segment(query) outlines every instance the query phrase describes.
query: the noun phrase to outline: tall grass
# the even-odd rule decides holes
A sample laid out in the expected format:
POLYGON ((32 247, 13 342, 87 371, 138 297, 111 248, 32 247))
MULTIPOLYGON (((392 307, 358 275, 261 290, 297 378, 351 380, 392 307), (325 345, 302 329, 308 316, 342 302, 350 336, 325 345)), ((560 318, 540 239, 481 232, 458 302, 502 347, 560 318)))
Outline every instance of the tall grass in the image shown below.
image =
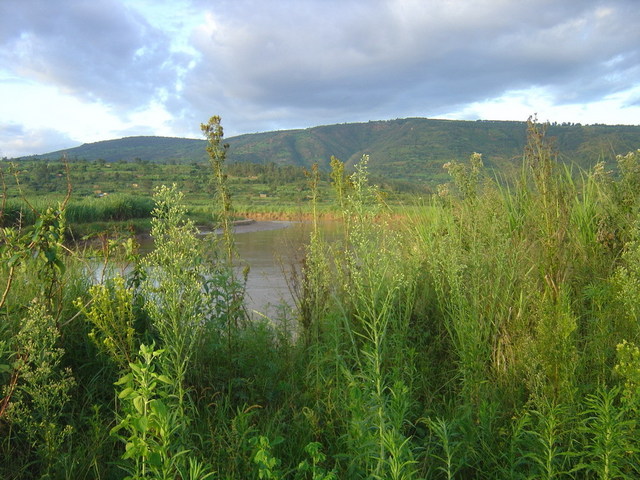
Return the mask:
POLYGON ((602 163, 583 173, 561 167, 542 126, 532 120, 518 176, 496 179, 484 168, 481 155, 447 165, 452 182, 439 188, 438 194, 398 216, 387 209, 382 192, 369 182, 365 157, 350 175, 340 161, 332 158, 332 179, 341 227, 340 240, 327 242, 317 221, 324 213, 317 171, 310 173, 312 232, 296 290, 298 306, 297 331, 292 331, 288 317, 248 321, 242 307, 244 285, 229 269, 229 245, 203 244, 176 189, 160 189, 152 222, 157 249, 142 261, 127 248, 128 259, 138 263, 130 275, 90 288, 82 258, 63 244, 64 213, 47 209, 30 225, 12 220, 2 231, 0 289, 6 293, 0 303, 0 460, 0 477, 11 478, 129 478, 324 479, 432 479, 637 478, 640 463, 637 418, 640 407, 640 243, 637 216, 640 206, 640 151, 621 156, 610 174, 602 163))
MULTIPOLYGON (((150 218, 154 205, 153 198, 124 194, 114 194, 100 198, 90 197, 79 199, 72 199, 66 207, 66 217, 68 222, 74 224, 80 223, 120 221, 141 218, 150 218)), ((38 212, 43 212, 50 208, 57 208, 58 204, 48 199, 39 198, 28 200, 28 203, 19 199, 9 199, 6 203, 2 219, 4 225, 34 225, 38 212)))

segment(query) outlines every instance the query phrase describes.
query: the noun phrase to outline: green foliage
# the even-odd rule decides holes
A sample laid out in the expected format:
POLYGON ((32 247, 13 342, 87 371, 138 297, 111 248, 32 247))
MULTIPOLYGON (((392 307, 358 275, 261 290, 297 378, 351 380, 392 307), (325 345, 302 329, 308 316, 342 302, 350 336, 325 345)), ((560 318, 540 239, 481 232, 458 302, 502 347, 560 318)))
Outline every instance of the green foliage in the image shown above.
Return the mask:
POLYGON ((583 429, 587 438, 586 447, 585 463, 581 466, 597 475, 599 479, 632 478, 638 474, 638 468, 631 458, 638 453, 638 443, 634 433, 635 421, 627 418, 628 412, 624 408, 620 408, 615 404, 619 393, 618 387, 608 390, 600 390, 593 394, 589 394, 585 400, 584 423, 583 429))
POLYGON ((532 395, 556 401, 570 401, 574 393, 574 372, 577 356, 574 338, 577 325, 576 319, 568 303, 567 293, 561 292, 545 291, 543 298, 539 302, 541 309, 539 313, 535 335, 534 351, 532 351, 530 376, 533 380, 531 385, 532 395))
MULTIPOLYGON (((228 250, 232 242, 199 235, 194 218, 211 220, 211 201, 194 206, 176 187, 157 187, 151 226, 156 248, 141 259, 135 254, 133 240, 125 241, 118 254, 104 241, 105 274, 95 275, 97 259, 82 256, 63 240, 72 200, 52 209, 31 202, 33 223, 5 223, 0 243, 0 386, 0 477, 5 478, 122 478, 117 464, 132 478, 219 478, 356 479, 637 478, 639 452, 637 420, 640 394, 639 311, 638 153, 617 157, 618 173, 608 173, 603 162, 588 171, 567 170, 547 135, 566 128, 530 121, 522 169, 494 180, 487 173, 495 164, 495 154, 471 154, 460 139, 450 146, 469 162, 446 160, 453 184, 399 212, 388 207, 387 198, 370 178, 378 159, 330 159, 332 173, 323 173, 320 163, 287 196, 311 199, 311 233, 298 276, 296 322, 284 311, 271 318, 248 319, 243 309, 245 285, 236 271, 242 266, 228 250), (331 204, 340 220, 336 239, 326 233, 320 220, 331 204)), ((207 126, 216 181, 202 183, 219 194, 240 184, 253 195, 266 185, 275 196, 281 187, 268 182, 284 171, 275 165, 233 167, 243 178, 229 174, 219 117, 207 126)), ((146 168, 149 190, 163 173, 206 178, 199 165, 158 165, 156 171, 142 159, 132 163, 76 162, 79 173, 89 176, 108 171, 136 175, 146 168)), ((422 142, 414 121, 373 123, 379 133, 422 142)), ((289 152, 314 150, 319 132, 326 140, 336 127, 300 132, 289 152)), ((500 124, 451 124, 469 139, 486 127, 500 137, 500 124)), ((372 137, 358 128, 349 127, 357 142, 370 143, 372 137)), ((228 197, 221 195, 219 207, 230 222, 228 197)), ((57 165, 49 165, 49 184, 55 183, 57 165)))
MULTIPOLYGON (((318 344, 322 320, 326 312, 329 287, 329 266, 324 252, 325 247, 318 224, 319 178, 319 169, 315 163, 310 174, 309 187, 310 185, 313 217, 313 228, 309 242, 307 246, 299 280, 297 284, 300 290, 295 291, 302 333, 305 337, 305 341, 308 345, 313 341, 318 344)), ((336 158, 331 160, 339 162, 336 158)))
POLYGON ((636 345, 625 340, 617 346, 618 363, 615 366, 616 373, 622 377, 625 381, 623 393, 623 397, 629 408, 636 411, 640 408, 640 350, 636 345))
MULTIPOLYGON (((110 140, 92 143, 64 150, 72 164, 84 159, 93 161, 102 160, 102 162, 132 162, 142 165, 147 165, 151 162, 156 162, 161 159, 167 162, 180 162, 204 159, 204 142, 200 140, 176 138, 145 136, 135 136, 114 140, 110 140)), ((58 158, 63 152, 53 152, 49 154, 35 156, 39 158, 58 158)))
POLYGON ((176 390, 173 379, 156 372, 156 362, 163 356, 164 350, 155 350, 153 345, 149 346, 140 345, 139 360, 129 364, 130 372, 115 383, 122 388, 117 397, 123 402, 125 415, 111 432, 125 443, 125 451, 121 459, 128 460, 134 465, 127 464, 122 467, 131 475, 125 477, 131 480, 148 478, 167 479, 181 478, 193 480, 210 478, 214 473, 205 473, 205 469, 193 458, 189 458, 189 467, 185 456, 189 453, 180 442, 179 431, 182 427, 181 423, 184 419, 180 410, 171 408, 176 400, 172 398, 172 392, 176 390), (122 429, 127 433, 121 434, 122 429))
POLYGON ((252 439, 252 443, 255 449, 255 453, 253 457, 253 462, 258 466, 258 479, 271 479, 276 480, 281 478, 281 473, 277 470, 280 463, 280 461, 272 455, 272 447, 282 442, 283 439, 279 438, 272 445, 269 439, 264 436, 259 436, 252 439))
MULTIPOLYGON (((65 209, 65 220, 72 224, 95 222, 111 222, 150 217, 153 206, 152 198, 123 194, 113 194, 102 198, 88 197, 77 200, 71 200, 65 209)), ((2 220, 4 225, 33 225, 36 220, 37 212, 32 211, 23 199, 11 199, 6 203, 2 220)), ((56 209, 54 202, 45 197, 29 203, 40 211, 45 211, 50 208, 56 209)))
POLYGON ((163 358, 166 363, 166 373, 176 380, 178 400, 182 413, 184 413, 185 392, 183 386, 192 357, 207 318, 205 306, 207 296, 204 287, 206 270, 202 244, 197 237, 197 230, 192 222, 185 217, 186 210, 182 202, 183 197, 174 186, 170 188, 162 186, 157 191, 151 234, 154 239, 155 249, 143 259, 142 264, 148 272, 141 285, 142 293, 146 300, 145 309, 159 338, 165 354, 163 358))
POLYGON ((335 470, 327 472, 325 468, 321 465, 326 462, 326 456, 322 451, 322 445, 318 442, 311 442, 305 446, 305 451, 310 458, 311 462, 304 460, 298 465, 298 474, 297 478, 309 478, 312 480, 337 480, 335 470), (303 475, 309 473, 310 477, 303 475))
POLYGON ((475 152, 470 156, 470 166, 453 161, 448 162, 443 166, 448 172, 453 179, 456 186, 464 198, 472 201, 476 198, 480 174, 483 166, 482 158, 481 154, 475 152))
MULTIPOLYGON (((229 138, 229 162, 263 164, 271 162, 279 166, 292 165, 308 168, 319 162, 322 169, 329 170, 329 159, 333 155, 344 160, 347 166, 354 166, 364 154, 369 154, 374 161, 371 166, 372 174, 382 177, 387 181, 400 179, 427 182, 434 186, 446 178, 441 169, 441 165, 454 159, 467 158, 474 152, 482 152, 486 166, 512 173, 526 143, 526 123, 506 121, 463 121, 416 118, 321 126, 306 129, 248 134, 229 138)), ((128 162, 141 167, 153 167, 155 162, 184 164, 206 162, 205 141, 189 139, 152 137, 129 137, 123 139, 92 143, 66 150, 73 167, 77 158, 92 161, 104 158, 112 168, 120 162, 128 162)), ((602 160, 615 160, 615 154, 636 148, 640 140, 638 126, 621 126, 565 124, 548 125, 549 135, 557 138, 557 146, 563 153, 561 160, 587 169, 602 160)), ((40 188, 54 188, 59 169, 48 167, 48 178, 40 188)), ((62 152, 54 152, 30 158, 37 158, 39 163, 58 158, 62 152)))
POLYGON ((343 208, 345 235, 344 244, 331 246, 332 264, 322 260, 321 252, 327 247, 316 233, 312 234, 306 283, 308 292, 317 300, 310 306, 313 331, 312 342, 313 362, 310 379, 318 384, 327 383, 336 387, 325 396, 318 392, 321 408, 330 410, 337 399, 332 397, 344 395, 349 397, 349 411, 343 420, 345 452, 349 459, 348 472, 353 478, 371 476, 375 478, 411 478, 413 461, 409 438, 405 434, 405 419, 411 403, 405 377, 411 370, 411 363, 407 363, 404 335, 413 292, 412 282, 400 270, 403 264, 397 255, 400 251, 394 235, 385 230, 384 220, 377 218, 384 210, 377 189, 368 184, 365 156, 352 175, 346 180, 342 164, 334 158, 332 178, 343 208), (336 316, 327 317, 327 304, 318 300, 329 293, 336 301, 336 316), (329 282, 327 273, 335 271, 335 282, 329 282), (327 361, 325 368, 315 363, 327 361), (321 345, 326 342, 326 351, 321 345))
POLYGON ((229 263, 233 262, 234 244, 231 230, 232 210, 231 198, 228 186, 227 175, 224 171, 224 164, 228 145, 221 145, 223 137, 223 130, 220 117, 212 116, 207 124, 201 124, 201 130, 207 138, 209 144, 206 149, 209 156, 210 163, 215 181, 220 207, 220 218, 227 256, 229 263))
POLYGON ((619 197, 619 202, 623 208, 633 211, 637 205, 638 195, 640 188, 640 150, 630 152, 625 155, 617 155, 616 158, 617 165, 621 178, 617 185, 616 192, 619 197))
POLYGON ((30 308, 27 316, 23 321, 20 329, 12 341, 13 357, 11 382, 3 389, 4 400, 0 414, 5 413, 11 425, 24 435, 29 445, 33 446, 42 467, 42 478, 54 478, 61 473, 55 473, 65 441, 72 432, 72 427, 64 422, 65 410, 75 384, 71 371, 62 367, 61 363, 64 351, 56 345, 59 341, 60 335, 53 318, 41 303, 35 303, 30 308))
MULTIPOLYGON (((613 277, 614 284, 617 288, 618 292, 617 296, 623 307, 623 318, 625 322, 632 330, 626 334, 632 336, 633 326, 637 324, 640 319, 640 302, 637 293, 640 289, 640 244, 639 239, 635 239, 626 244, 622 257, 622 261, 617 268, 613 277)), ((628 340, 636 340, 636 338, 627 337, 628 340)))
POLYGON ((448 480, 455 478, 459 470, 463 467, 468 455, 471 452, 465 452, 465 445, 460 439, 460 433, 455 431, 457 426, 441 418, 434 419, 426 419, 426 423, 434 436, 438 445, 439 453, 431 453, 430 457, 435 461, 437 465, 436 469, 442 473, 444 478, 448 480))
POLYGON ((113 279, 110 286, 103 284, 92 286, 89 290, 90 299, 86 307, 79 298, 76 302, 77 308, 83 312, 87 319, 94 327, 89 335, 98 348, 108 355, 121 369, 125 368, 132 362, 135 351, 135 338, 133 304, 133 290, 125 287, 125 280, 118 276, 113 279))
POLYGON ((566 449, 570 443, 566 439, 572 433, 568 423, 568 414, 567 407, 561 404, 555 405, 546 404, 540 408, 531 412, 533 419, 531 433, 533 440, 533 448, 526 455, 533 463, 534 478, 549 480, 565 476, 570 470, 570 452, 566 449))

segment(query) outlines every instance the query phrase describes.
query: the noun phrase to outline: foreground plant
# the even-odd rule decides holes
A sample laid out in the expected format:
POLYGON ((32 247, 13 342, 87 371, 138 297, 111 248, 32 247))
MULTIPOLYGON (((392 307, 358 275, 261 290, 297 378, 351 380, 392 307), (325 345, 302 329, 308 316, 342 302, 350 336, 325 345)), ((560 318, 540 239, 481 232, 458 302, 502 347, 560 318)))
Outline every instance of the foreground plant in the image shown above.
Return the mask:
POLYGON ((131 371, 117 381, 116 385, 123 387, 117 397, 123 402, 125 414, 111 432, 125 443, 125 452, 121 458, 134 463, 122 467, 130 474, 126 479, 135 480, 148 478, 167 479, 180 478, 194 480, 202 480, 213 477, 213 472, 206 473, 205 469, 191 457, 188 457, 189 452, 181 443, 180 429, 183 421, 180 410, 175 408, 175 400, 171 394, 175 389, 175 380, 156 372, 156 365, 161 360, 164 350, 155 350, 153 345, 140 345, 139 360, 129 365, 131 371))
POLYGON ((602 389, 595 393, 587 396, 584 417, 583 431, 586 437, 585 453, 583 462, 579 466, 579 468, 592 472, 600 479, 604 480, 615 479, 627 479, 634 478, 639 473, 634 458, 637 454, 637 445, 634 445, 634 433, 635 422, 629 418, 629 411, 616 405, 620 391, 619 387, 607 390, 602 389))
POLYGON ((228 145, 222 144, 223 138, 223 128, 221 124, 221 117, 212 115, 207 124, 201 124, 201 129, 210 144, 206 147, 216 186, 216 190, 219 202, 220 218, 228 263, 232 263, 235 251, 234 240, 232 233, 232 210, 231 197, 227 183, 227 176, 224 170, 224 166, 228 145))
POLYGON ((64 421, 66 408, 75 382, 70 370, 61 366, 64 351, 56 345, 60 342, 60 333, 56 326, 53 316, 48 313, 44 305, 36 302, 31 306, 18 334, 13 338, 12 345, 14 352, 13 357, 11 381, 2 391, 3 398, 0 404, 0 421, 5 414, 17 434, 23 434, 39 460, 42 470, 42 478, 53 478, 62 455, 64 442, 72 432, 72 427, 64 421))
POLYGON ((344 243, 330 250, 334 256, 332 265, 316 260, 322 250, 318 236, 312 237, 309 278, 318 280, 309 293, 319 294, 330 285, 325 281, 328 272, 335 271, 331 295, 336 300, 335 312, 330 314, 326 305, 316 304, 316 314, 326 311, 332 323, 325 323, 326 334, 314 334, 313 341, 326 342, 324 353, 321 345, 314 345, 317 354, 334 355, 326 364, 333 370, 311 370, 316 380, 323 378, 336 388, 322 400, 329 407, 335 400, 330 396, 342 394, 349 400, 342 439, 348 460, 347 472, 354 478, 366 477, 381 478, 413 478, 415 472, 411 441, 406 432, 411 409, 410 373, 412 369, 412 356, 407 344, 408 320, 413 301, 414 283, 402 270, 405 265, 400 255, 401 249, 396 235, 384 222, 384 208, 378 189, 368 184, 367 160, 366 155, 349 178, 345 178, 342 164, 334 158, 332 177, 342 206, 345 229, 344 243))
POLYGON ((86 306, 78 299, 75 304, 82 311, 93 328, 89 335, 98 349, 108 355, 112 361, 122 369, 127 368, 134 358, 135 350, 135 337, 133 305, 133 293, 131 289, 125 287, 125 280, 118 276, 106 284, 93 285, 89 290, 90 301, 86 306))
POLYGON ((151 320, 153 327, 159 336, 162 348, 166 352, 163 356, 164 368, 165 373, 175 379, 177 389, 176 394, 181 412, 185 413, 186 392, 185 387, 186 374, 206 320, 206 298, 204 286, 206 270, 202 243, 197 237, 197 230, 193 222, 186 218, 186 209, 182 202, 184 196, 174 187, 161 186, 156 192, 156 204, 151 233, 155 243, 155 249, 143 259, 143 265, 149 272, 140 287, 145 300, 145 309, 151 320))

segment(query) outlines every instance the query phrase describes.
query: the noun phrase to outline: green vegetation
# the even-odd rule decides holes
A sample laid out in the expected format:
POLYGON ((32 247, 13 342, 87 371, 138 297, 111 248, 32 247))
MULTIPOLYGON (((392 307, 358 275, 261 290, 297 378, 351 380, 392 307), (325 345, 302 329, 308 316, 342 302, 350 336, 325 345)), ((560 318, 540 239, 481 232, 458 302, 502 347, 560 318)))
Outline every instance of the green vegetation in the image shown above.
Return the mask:
MULTIPOLYGON (((524 122, 456 121, 411 118, 398 120, 324 126, 307 129, 244 135, 229 139, 225 154, 225 170, 228 187, 234 194, 235 209, 238 216, 269 212, 273 215, 291 217, 310 215, 305 173, 315 164, 319 164, 319 211, 330 212, 335 199, 329 184, 330 159, 332 155, 343 159, 347 170, 353 172, 354 166, 365 153, 371 158, 369 166, 370 182, 379 186, 390 204, 414 204, 417 197, 427 197, 436 191, 437 185, 448 181, 448 174, 442 165, 455 159, 467 158, 474 152, 483 152, 483 163, 489 174, 513 177, 517 175, 526 139, 524 122)), ((35 203, 42 196, 50 203, 56 192, 65 191, 68 179, 73 185, 72 204, 92 197, 125 194, 135 203, 138 196, 148 212, 154 187, 175 184, 185 194, 190 210, 189 215, 199 224, 209 224, 215 210, 212 206, 219 184, 206 167, 209 162, 205 140, 153 137, 131 137, 85 145, 64 151, 15 160, 12 168, 4 168, 9 198, 27 198, 35 203), (12 173, 18 177, 22 193, 13 186, 12 173), (63 156, 69 161, 68 178, 63 156)), ((547 138, 551 137, 561 153, 558 158, 561 163, 588 170, 601 161, 615 162, 616 153, 625 153, 640 143, 640 126, 548 125, 547 138)), ((105 223, 77 226, 85 222, 69 216, 68 220, 80 237, 105 227, 105 223)), ((149 222, 125 221, 120 229, 137 231, 149 228, 149 222)), ((91 222, 102 222, 98 215, 91 222)), ((23 205, 19 210, 29 210, 23 205)))
MULTIPOLYGON (((485 166, 503 171, 517 169, 526 140, 526 122, 494 121, 463 121, 416 118, 321 126, 300 130, 292 130, 250 134, 229 138, 228 165, 245 163, 260 164, 274 163, 279 166, 293 165, 310 169, 315 162, 326 172, 332 155, 344 160, 348 168, 352 168, 364 154, 371 156, 370 173, 386 180, 419 182, 434 186, 447 180, 441 165, 454 159, 467 158, 474 152, 482 152, 485 166)), ((201 164, 207 161, 205 140, 152 137, 130 137, 84 145, 66 150, 27 158, 41 160, 56 160, 65 154, 71 159, 101 160, 107 164, 119 162, 146 164, 154 163, 201 164)), ((615 155, 628 152, 640 145, 640 126, 560 124, 549 125, 548 136, 555 138, 563 163, 575 163, 587 170, 600 160, 615 161, 615 155)))
MULTIPOLYGON (((66 207, 66 218, 73 238, 77 239, 106 232, 149 232, 154 189, 164 184, 175 185, 185 194, 188 207, 187 215, 199 226, 212 227, 221 212, 217 207, 220 188, 217 181, 210 175, 210 167, 204 164, 176 165, 128 163, 120 162, 113 163, 77 161, 68 163, 68 172, 64 160, 45 164, 51 176, 41 176, 42 162, 34 160, 13 163, 2 171, 6 186, 3 214, 0 224, 6 226, 33 225, 38 212, 57 207, 58 203, 63 201, 68 185, 72 186, 72 192, 66 207)), ((234 194, 235 212, 233 219, 268 212, 277 217, 295 218, 309 213, 308 207, 305 170, 300 167, 287 166, 281 167, 272 164, 234 164, 225 166, 226 182, 234 194)), ((328 194, 323 202, 325 211, 330 209, 332 199, 328 194)), ((325 174, 322 189, 328 193, 331 187, 325 174)))
MULTIPOLYGON (((369 178, 369 160, 365 155, 351 173, 339 159, 331 159, 332 198, 343 233, 339 240, 326 241, 318 222, 314 222, 305 257, 296 276, 297 317, 249 320, 243 311, 244 280, 230 264, 229 241, 200 238, 178 186, 155 188, 152 229, 156 250, 141 259, 131 239, 110 243, 103 266, 63 244, 70 200, 37 212, 33 223, 8 224, 1 230, 0 326, 0 477, 10 479, 48 478, 281 479, 631 479, 640 476, 640 435, 637 422, 640 405, 640 150, 616 158, 616 176, 603 162, 578 173, 565 168, 548 142, 544 126, 530 121, 521 168, 497 182, 478 153, 445 166, 452 180, 427 199, 397 215, 369 178)), ((210 122, 210 155, 219 168, 217 210, 231 212, 223 189, 234 187, 230 177, 224 178, 219 120, 210 122)), ((319 167, 308 176, 309 212, 318 214, 326 192, 319 167)))
MULTIPOLYGON (((40 171, 43 164, 38 160, 23 160, 9 165, 3 169, 8 199, 22 200, 25 196, 31 201, 46 200, 52 203, 61 200, 69 182, 73 188, 72 199, 97 205, 110 202, 109 197, 117 194, 132 201, 138 197, 145 197, 145 205, 152 203, 151 197, 155 188, 163 184, 175 184, 186 195, 190 206, 210 205, 217 193, 216 181, 211 175, 208 163, 195 163, 184 165, 128 163, 123 162, 109 163, 81 161, 69 161, 68 180, 63 158, 45 164, 51 176, 43 176, 40 171)), ((306 177, 304 167, 280 166, 270 164, 227 164, 225 168, 229 185, 233 191, 236 204, 245 206, 269 204, 274 202, 300 206, 306 203, 306 177)), ((329 190, 328 175, 324 175, 325 191, 329 190)))

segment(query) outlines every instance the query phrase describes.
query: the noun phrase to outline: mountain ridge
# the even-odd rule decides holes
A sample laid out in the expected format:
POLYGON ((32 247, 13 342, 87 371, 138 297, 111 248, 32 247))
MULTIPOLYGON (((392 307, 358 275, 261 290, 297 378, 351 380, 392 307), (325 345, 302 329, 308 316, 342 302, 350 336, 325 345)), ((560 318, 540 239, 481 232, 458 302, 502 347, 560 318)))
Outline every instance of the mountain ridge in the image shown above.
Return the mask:
MULTIPOLYGON (((434 119, 414 117, 401 119, 327 125, 298 129, 243 134, 224 139, 229 145, 228 162, 274 163, 280 165, 293 165, 309 167, 314 163, 327 170, 331 155, 339 158, 351 167, 364 155, 370 155, 369 167, 373 173, 383 173, 395 178, 430 178, 443 175, 442 164, 451 160, 464 160, 474 152, 482 153, 486 165, 498 168, 508 168, 521 159, 526 139, 527 122, 483 120, 471 121, 434 119)), ((159 163, 198 163, 206 161, 205 140, 176 137, 132 136, 84 144, 77 147, 21 158, 30 159, 42 159, 66 155, 72 160, 77 159, 115 161, 137 161, 159 163)), ((601 160, 613 160, 616 155, 640 148, 640 125, 601 125, 555 124, 546 125, 548 137, 554 137, 561 162, 575 163, 586 168, 601 160)))

